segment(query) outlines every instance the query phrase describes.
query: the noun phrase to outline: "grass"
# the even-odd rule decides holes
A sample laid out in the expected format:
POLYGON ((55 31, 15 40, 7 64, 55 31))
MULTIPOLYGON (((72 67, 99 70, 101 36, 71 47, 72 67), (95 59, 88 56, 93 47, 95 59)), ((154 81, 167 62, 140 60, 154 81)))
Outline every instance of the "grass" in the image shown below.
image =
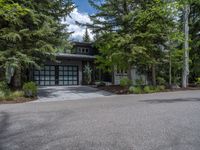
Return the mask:
POLYGON ((24 92, 22 91, 12 91, 14 92, 10 91, 9 93, 6 93, 2 91, 0 91, 0 101, 11 101, 17 99, 25 97, 24 96, 24 92))

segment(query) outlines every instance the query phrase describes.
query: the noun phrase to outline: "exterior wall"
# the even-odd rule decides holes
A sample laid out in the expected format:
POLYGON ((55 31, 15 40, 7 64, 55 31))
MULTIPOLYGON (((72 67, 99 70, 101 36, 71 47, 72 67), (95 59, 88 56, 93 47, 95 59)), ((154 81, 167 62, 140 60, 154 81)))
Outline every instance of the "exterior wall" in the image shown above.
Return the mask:
MULTIPOLYGON (((147 77, 147 76, 143 74, 143 75, 137 73, 137 70, 134 66, 131 71, 131 75, 133 80, 133 85, 136 85, 136 81, 139 80, 143 80, 143 81, 145 85, 148 84, 147 77)), ((117 72, 115 68, 114 75, 114 85, 118 85, 120 84, 120 80, 125 77, 129 77, 128 76, 127 72, 122 71, 124 72, 117 72)))

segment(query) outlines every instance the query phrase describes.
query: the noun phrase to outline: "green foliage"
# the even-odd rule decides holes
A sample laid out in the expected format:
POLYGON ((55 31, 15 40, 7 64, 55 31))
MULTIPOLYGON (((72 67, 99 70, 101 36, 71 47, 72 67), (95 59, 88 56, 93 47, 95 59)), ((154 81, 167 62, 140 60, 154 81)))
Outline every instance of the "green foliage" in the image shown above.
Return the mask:
POLYGON ((15 91, 13 92, 12 93, 12 97, 16 98, 19 97, 23 97, 24 96, 24 92, 22 91, 15 91))
POLYGON ((132 84, 132 82, 129 78, 125 77, 121 79, 120 82, 120 86, 125 87, 130 87, 132 84))
POLYGON ((60 22, 62 19, 68 16, 75 6, 73 4, 71 0, 50 0, 52 1, 46 0, 39 1, 31 0, 28 1, 24 0, 0 0, 0 63, 0 67, 3 67, 6 71, 7 67, 13 67, 16 69, 26 69, 30 67, 30 65, 38 67, 48 59, 55 60, 55 53, 62 47, 66 47, 70 46, 68 41, 69 33, 67 30, 67 25, 60 22))
POLYGON ((144 84, 144 83, 143 79, 137 79, 136 81, 136 85, 139 86, 145 85, 144 84))
POLYGON ((83 70, 84 74, 85 80, 88 85, 91 84, 92 80, 92 70, 89 64, 84 67, 84 72, 83 70))
POLYGON ((87 27, 85 33, 83 36, 83 42, 91 42, 90 36, 89 35, 87 27))
POLYGON ((143 90, 144 90, 145 93, 153 93, 154 91, 153 92, 152 87, 148 86, 145 86, 143 90))
POLYGON ((23 91, 16 91, 12 92, 9 88, 6 82, 5 81, 1 81, 0 84, 0 100, 13 100, 20 97, 23 97, 24 95, 23 91))
POLYGON ((9 96, 11 92, 6 82, 5 81, 1 81, 0 84, 0 90, 2 95, 3 93, 3 96, 9 96))
POLYGON ((36 83, 32 82, 27 82, 29 83, 25 83, 23 86, 24 95, 27 97, 36 97, 37 95, 37 91, 38 91, 36 83))
POLYGON ((159 85, 161 86, 157 86, 160 91, 163 91, 167 88, 163 85, 159 85))
POLYGON ((132 86, 129 88, 129 92, 135 94, 142 94, 143 92, 142 88, 139 86, 132 86))
POLYGON ((200 86, 200 77, 196 79, 196 85, 200 86))
POLYGON ((157 77, 158 86, 159 85, 165 85, 166 84, 166 80, 165 79, 161 77, 157 77))

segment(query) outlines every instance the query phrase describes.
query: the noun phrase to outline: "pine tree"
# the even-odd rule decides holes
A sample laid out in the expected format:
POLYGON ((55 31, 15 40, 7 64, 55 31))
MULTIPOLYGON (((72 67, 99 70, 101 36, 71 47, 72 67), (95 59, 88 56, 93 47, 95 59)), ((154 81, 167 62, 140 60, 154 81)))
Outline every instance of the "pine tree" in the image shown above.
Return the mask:
POLYGON ((0 65, 5 71, 11 68, 18 70, 24 70, 30 67, 30 65, 39 67, 43 63, 48 59, 55 59, 54 55, 61 46, 68 46, 69 43, 66 38, 70 36, 66 28, 68 26, 61 24, 61 20, 69 14, 73 10, 74 6, 71 0, 51 0, 53 1, 45 0, 32 0, 28 1, 24 0, 13 0, 11 4, 10 1, 4 0, 0 0, 0 57, 0 65))
POLYGON ((89 37, 88 29, 86 27, 85 34, 83 36, 83 42, 91 42, 90 35, 89 37))

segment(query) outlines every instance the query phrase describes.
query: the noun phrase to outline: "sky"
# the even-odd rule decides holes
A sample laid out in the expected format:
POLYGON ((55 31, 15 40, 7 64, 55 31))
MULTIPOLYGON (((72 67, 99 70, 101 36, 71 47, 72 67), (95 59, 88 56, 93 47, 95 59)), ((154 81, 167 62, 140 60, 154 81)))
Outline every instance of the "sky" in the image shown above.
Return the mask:
MULTIPOLYGON (((81 41, 83 36, 85 32, 85 27, 79 26, 75 24, 75 21, 77 21, 81 23, 91 23, 91 21, 89 17, 89 15, 95 13, 95 11, 90 5, 88 2, 88 0, 73 0, 74 4, 75 2, 76 7, 70 15, 72 17, 67 17, 65 23, 69 24, 68 30, 71 32, 75 32, 71 35, 70 39, 74 40, 75 41, 81 41)), ((89 31, 88 29, 91 40, 93 37, 93 36, 90 29, 89 31)))

